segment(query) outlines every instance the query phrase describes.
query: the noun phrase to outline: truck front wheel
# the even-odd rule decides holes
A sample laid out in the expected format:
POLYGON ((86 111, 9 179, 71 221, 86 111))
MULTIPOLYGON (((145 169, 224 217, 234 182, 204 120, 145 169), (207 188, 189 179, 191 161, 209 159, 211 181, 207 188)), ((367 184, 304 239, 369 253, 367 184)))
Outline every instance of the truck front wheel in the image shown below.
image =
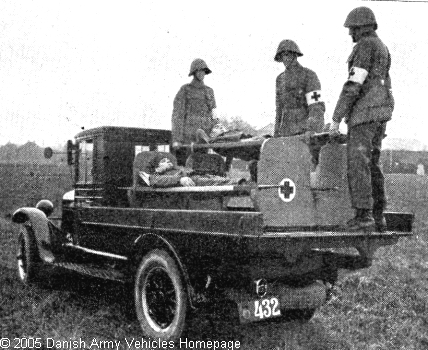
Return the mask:
POLYGON ((29 228, 22 227, 18 236, 17 259, 18 275, 21 281, 25 284, 30 284, 36 281, 41 262, 37 251, 37 247, 34 236, 29 228))
POLYGON ((184 285, 182 275, 174 259, 164 250, 155 249, 147 254, 142 260, 137 270, 135 282, 135 303, 137 316, 144 334, 149 337, 169 341, 177 341, 183 333, 185 329, 188 304, 187 294, 184 285))

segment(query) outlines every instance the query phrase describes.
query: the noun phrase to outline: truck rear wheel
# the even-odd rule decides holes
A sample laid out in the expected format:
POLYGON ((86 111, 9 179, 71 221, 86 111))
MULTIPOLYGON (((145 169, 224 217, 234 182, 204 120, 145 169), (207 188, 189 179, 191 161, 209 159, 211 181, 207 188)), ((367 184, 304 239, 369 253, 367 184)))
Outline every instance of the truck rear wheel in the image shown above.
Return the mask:
POLYGON ((177 341, 183 333, 185 329, 188 304, 187 294, 184 285, 182 275, 175 261, 168 253, 163 250, 155 249, 147 254, 142 260, 137 270, 135 284, 135 303, 137 316, 144 334, 149 337, 169 341, 177 341))
POLYGON ((17 257, 18 276, 23 283, 28 285, 36 281, 40 267, 41 262, 38 254, 36 242, 34 236, 30 230, 30 229, 23 227, 20 231, 18 238, 17 257))

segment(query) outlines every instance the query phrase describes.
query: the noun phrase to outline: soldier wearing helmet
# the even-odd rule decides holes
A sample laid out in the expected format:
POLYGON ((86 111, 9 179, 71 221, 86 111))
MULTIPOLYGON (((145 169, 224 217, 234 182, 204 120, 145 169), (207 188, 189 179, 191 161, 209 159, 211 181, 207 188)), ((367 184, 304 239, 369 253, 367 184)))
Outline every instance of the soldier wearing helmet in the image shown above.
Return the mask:
POLYGON ((195 59, 191 64, 189 75, 194 77, 191 82, 182 86, 175 97, 173 105, 172 122, 172 135, 173 147, 175 148, 177 160, 179 165, 184 165, 188 154, 188 150, 179 148, 180 144, 185 144, 197 141, 196 136, 196 130, 201 129, 208 134, 217 121, 213 116, 213 111, 216 107, 216 103, 214 95, 213 89, 204 84, 204 78, 206 74, 212 73, 203 59, 195 59))
POLYGON ((344 85, 333 115, 329 133, 333 136, 338 135, 339 125, 343 119, 348 125, 347 157, 348 161, 348 178, 352 205, 356 211, 355 217, 348 222, 348 230, 353 231, 361 230, 370 232, 374 229, 381 231, 386 230, 386 223, 383 213, 386 203, 384 187, 384 178, 379 163, 382 141, 385 136, 386 123, 391 119, 394 106, 394 101, 391 91, 391 79, 389 74, 391 59, 388 49, 375 32, 378 26, 374 13, 368 7, 358 7, 351 11, 346 19, 344 26, 349 29, 349 34, 356 43, 348 60, 348 78, 344 85))
MULTIPOLYGON (((283 63, 285 67, 285 71, 280 74, 276 79, 276 115, 274 133, 275 137, 282 136, 289 136, 301 134, 305 134, 306 141, 309 141, 309 136, 315 132, 319 132, 323 129, 325 106, 322 97, 320 82, 315 72, 302 66, 296 59, 303 55, 297 44, 291 40, 282 40, 279 45, 274 60, 283 63)), ((317 150, 312 150, 313 162, 317 164, 317 150)))

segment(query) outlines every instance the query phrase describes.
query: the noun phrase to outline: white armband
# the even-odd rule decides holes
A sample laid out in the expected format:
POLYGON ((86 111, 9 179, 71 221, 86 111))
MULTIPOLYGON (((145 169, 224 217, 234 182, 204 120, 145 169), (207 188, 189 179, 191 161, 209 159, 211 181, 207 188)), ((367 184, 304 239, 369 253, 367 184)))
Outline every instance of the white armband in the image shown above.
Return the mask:
POLYGON ((356 67, 355 66, 351 68, 349 72, 348 81, 354 82, 359 84, 363 84, 368 74, 368 71, 362 68, 356 67))
POLYGON ((321 90, 315 90, 305 94, 306 99, 308 106, 315 103, 319 102, 323 102, 322 96, 321 94, 321 90))
POLYGON ((216 108, 215 107, 211 112, 212 112, 212 117, 214 120, 218 119, 217 112, 216 108))

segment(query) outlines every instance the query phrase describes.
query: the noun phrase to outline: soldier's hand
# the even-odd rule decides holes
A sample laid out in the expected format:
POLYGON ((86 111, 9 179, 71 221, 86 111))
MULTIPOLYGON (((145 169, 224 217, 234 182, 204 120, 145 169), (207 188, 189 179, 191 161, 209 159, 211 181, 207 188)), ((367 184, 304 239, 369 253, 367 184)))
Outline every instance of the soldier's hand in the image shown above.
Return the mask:
POLYGON ((189 177, 185 176, 180 179, 180 184, 185 187, 191 187, 195 186, 195 184, 193 180, 189 177))
POLYGON ((329 134, 331 138, 335 138, 339 136, 340 136, 339 125, 341 124, 338 122, 332 121, 331 125, 330 123, 329 134))

